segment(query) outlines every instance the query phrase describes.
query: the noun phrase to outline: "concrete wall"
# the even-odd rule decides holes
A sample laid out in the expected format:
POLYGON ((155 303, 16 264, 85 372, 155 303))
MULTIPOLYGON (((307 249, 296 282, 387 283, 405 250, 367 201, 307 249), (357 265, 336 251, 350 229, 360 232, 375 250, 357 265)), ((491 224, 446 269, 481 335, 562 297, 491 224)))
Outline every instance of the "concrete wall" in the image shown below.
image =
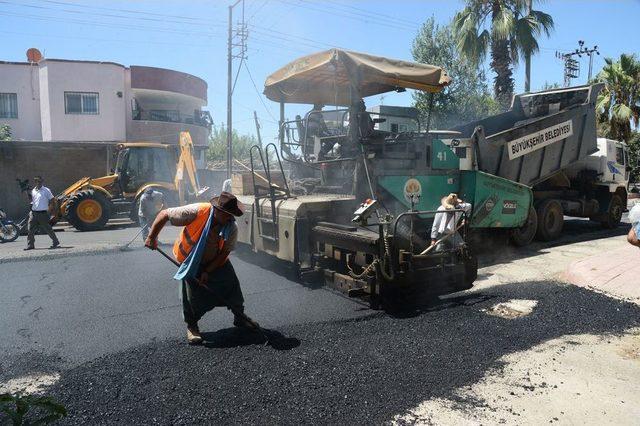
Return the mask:
POLYGON ((55 195, 80 178, 87 176, 97 177, 106 175, 115 163, 114 154, 116 142, 85 143, 77 142, 0 142, 0 204, 10 216, 15 219, 23 217, 29 210, 28 198, 20 193, 16 178, 27 179, 33 184, 33 176, 40 175, 45 179, 45 186, 50 188, 55 195))
POLYGON ((125 68, 120 65, 109 63, 98 63, 51 60, 45 60, 40 62, 41 73, 40 78, 42 125, 43 140, 87 141, 108 140, 126 140, 125 110, 125 68), (65 114, 65 92, 97 92, 99 96, 99 111, 98 115, 80 114, 65 114))
POLYGON ((10 125, 13 139, 20 140, 37 140, 42 139, 40 117, 39 80, 39 69, 37 65, 32 65, 24 63, 0 63, 0 93, 17 93, 18 118, 0 118, 0 124, 5 124, 10 125))

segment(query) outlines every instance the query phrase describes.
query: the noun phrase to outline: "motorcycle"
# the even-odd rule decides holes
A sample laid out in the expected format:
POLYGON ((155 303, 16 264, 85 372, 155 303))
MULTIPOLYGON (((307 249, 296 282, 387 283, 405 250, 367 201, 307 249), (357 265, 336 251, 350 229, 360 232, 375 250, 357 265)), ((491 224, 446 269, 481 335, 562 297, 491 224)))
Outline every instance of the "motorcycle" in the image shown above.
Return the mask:
POLYGON ((0 242, 10 242, 15 241, 18 237, 20 233, 20 227, 7 217, 6 213, 0 207, 0 242))

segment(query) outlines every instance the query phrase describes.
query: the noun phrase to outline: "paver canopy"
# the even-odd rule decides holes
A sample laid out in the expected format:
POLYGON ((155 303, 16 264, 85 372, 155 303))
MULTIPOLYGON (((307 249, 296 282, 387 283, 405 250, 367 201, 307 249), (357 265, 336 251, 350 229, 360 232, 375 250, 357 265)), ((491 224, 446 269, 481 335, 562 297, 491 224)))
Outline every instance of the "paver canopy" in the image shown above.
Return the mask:
POLYGON ((276 102, 335 105, 350 105, 352 101, 402 88, 408 88, 435 93, 444 89, 451 81, 445 70, 437 66, 391 59, 357 52, 338 49, 331 49, 297 59, 272 74, 266 79, 264 93, 268 98, 276 102))

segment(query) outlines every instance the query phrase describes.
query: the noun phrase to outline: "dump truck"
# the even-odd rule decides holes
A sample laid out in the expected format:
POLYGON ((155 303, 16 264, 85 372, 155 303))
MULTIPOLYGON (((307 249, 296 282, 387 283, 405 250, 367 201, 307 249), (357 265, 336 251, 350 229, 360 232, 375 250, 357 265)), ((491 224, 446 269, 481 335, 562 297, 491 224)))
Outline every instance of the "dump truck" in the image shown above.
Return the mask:
POLYGON ((209 188, 200 186, 193 155, 193 145, 189 132, 180 132, 178 145, 174 145, 145 142, 122 143, 117 145, 117 157, 116 166, 110 175, 96 178, 85 177, 72 184, 57 196, 59 208, 58 215, 66 219, 72 226, 81 231, 92 231, 102 229, 111 217, 125 216, 137 223, 139 201, 142 194, 146 189, 150 188, 163 193, 166 206, 175 206, 204 197, 209 188))
MULTIPOLYGON (((626 208, 630 166, 627 145, 623 142, 596 137, 596 101, 603 84, 595 84, 515 95, 511 107, 507 112, 456 127, 443 142, 451 148, 461 171, 475 170, 531 187, 534 199, 526 225, 511 230, 511 240, 517 245, 526 245, 535 237, 544 241, 554 240, 562 233, 564 215, 587 218, 599 222, 606 228, 617 227, 626 208)), ((502 219, 518 200, 505 199, 503 204, 491 203, 476 207, 474 215, 479 215, 478 208, 484 208, 488 217, 495 212, 490 222, 470 224, 477 227, 505 227, 502 219)), ((495 194, 502 192, 500 188, 495 188, 495 194)))
POLYGON ((387 92, 411 89, 426 91, 434 97, 452 81, 441 67, 390 59, 341 49, 332 49, 295 60, 266 78, 264 93, 270 99, 280 103, 279 145, 256 146, 251 149, 252 193, 236 194, 247 207, 247 212, 239 221, 239 242, 289 263, 303 277, 309 274, 322 277, 327 285, 348 295, 366 298, 373 308, 414 300, 417 295, 441 295, 470 288, 477 276, 477 259, 466 240, 471 225, 519 228, 526 224, 533 201, 532 191, 527 185, 476 169, 460 170, 460 160, 445 141, 458 132, 430 130, 428 121, 422 124, 416 116, 416 132, 387 132, 376 130, 374 125, 388 119, 382 114, 374 116, 366 111, 363 98, 387 92), (452 192, 461 194, 474 206, 473 213, 459 212, 461 220, 456 223, 460 238, 457 244, 431 246, 429 235, 434 216, 442 198, 452 192), (293 120, 285 120, 285 103, 334 105, 333 109, 315 110, 293 120), (492 211, 486 209, 490 203, 511 207, 492 211), (290 176, 286 180, 282 160, 290 164, 290 176), (279 176, 285 184, 275 185, 273 176, 279 176))

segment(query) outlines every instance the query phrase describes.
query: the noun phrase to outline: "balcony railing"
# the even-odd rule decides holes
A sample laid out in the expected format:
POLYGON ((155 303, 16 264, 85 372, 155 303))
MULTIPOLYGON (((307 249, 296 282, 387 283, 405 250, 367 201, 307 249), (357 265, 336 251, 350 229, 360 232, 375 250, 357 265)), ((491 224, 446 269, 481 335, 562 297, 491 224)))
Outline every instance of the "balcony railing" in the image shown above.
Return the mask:
POLYGON ((211 128, 212 120, 210 113, 207 111, 200 111, 193 115, 182 114, 176 110, 132 110, 132 120, 149 121, 154 121, 176 123, 182 123, 196 125, 211 128))

